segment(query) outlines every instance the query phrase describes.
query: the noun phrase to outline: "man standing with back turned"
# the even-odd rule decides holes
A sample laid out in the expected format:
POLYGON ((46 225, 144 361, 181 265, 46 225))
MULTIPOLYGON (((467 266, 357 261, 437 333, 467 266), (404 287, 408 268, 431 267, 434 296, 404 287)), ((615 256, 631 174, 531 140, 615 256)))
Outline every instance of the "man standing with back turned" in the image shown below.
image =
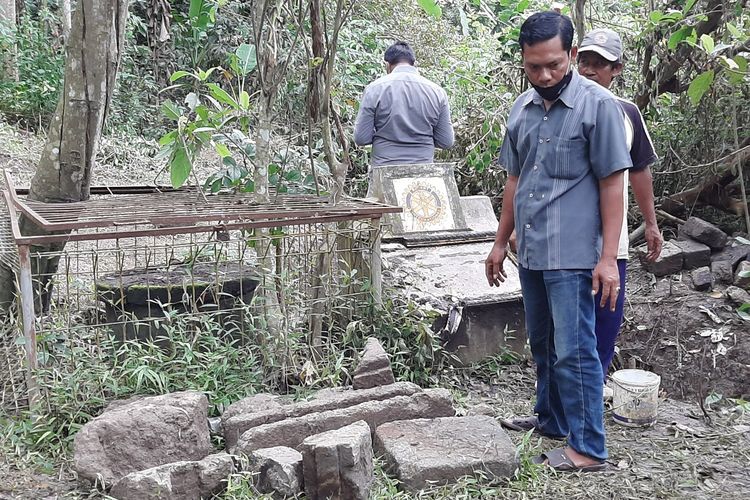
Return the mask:
POLYGON ((407 43, 400 41, 390 46, 384 54, 387 74, 368 85, 365 89, 356 121, 354 136, 355 143, 360 146, 372 144, 372 166, 387 165, 432 163, 436 147, 446 149, 453 145, 454 135, 446 92, 438 85, 421 76, 415 66, 415 54, 407 43))
POLYGON ((537 369, 537 394, 534 417, 529 418, 530 427, 551 438, 567 438, 568 446, 543 453, 536 461, 564 471, 604 471, 607 455, 603 417, 603 375, 596 349, 594 295, 602 290, 601 304, 614 309, 620 286, 616 258, 623 213, 623 171, 632 166, 626 142, 622 111, 610 91, 570 70, 578 50, 572 46, 573 26, 569 18, 553 11, 532 14, 522 25, 519 37, 524 70, 533 88, 521 95, 512 106, 499 159, 508 174, 495 244, 486 261, 486 276, 491 286, 505 279, 503 265, 511 232, 517 227, 519 272, 524 302, 527 334, 537 369))

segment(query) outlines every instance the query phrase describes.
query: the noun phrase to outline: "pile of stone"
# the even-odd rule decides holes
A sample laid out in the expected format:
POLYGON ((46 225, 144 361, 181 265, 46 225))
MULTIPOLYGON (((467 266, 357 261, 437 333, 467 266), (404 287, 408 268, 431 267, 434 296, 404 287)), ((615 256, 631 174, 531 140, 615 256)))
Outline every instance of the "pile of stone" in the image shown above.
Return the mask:
POLYGON ((116 499, 174 500, 210 498, 223 489, 230 474, 241 472, 252 475, 256 489, 282 499, 304 493, 308 499, 367 499, 374 479, 373 456, 383 456, 387 469, 407 491, 414 492, 434 484, 447 484, 463 476, 478 472, 499 478, 511 477, 518 465, 514 445, 494 418, 482 415, 455 417, 450 391, 443 389, 423 389, 408 382, 395 382, 387 354, 377 340, 369 338, 354 375, 354 389, 321 391, 308 401, 294 403, 270 394, 254 395, 230 405, 213 427, 223 435, 226 450, 219 453, 212 447, 207 414, 208 402, 202 393, 186 392, 135 399, 111 405, 104 413, 84 426, 74 440, 74 466, 80 477, 97 484, 116 499))
POLYGON ((658 277, 681 273, 684 270, 688 271, 695 289, 701 291, 710 291, 717 284, 730 285, 729 294, 741 295, 750 288, 750 243, 742 238, 732 238, 715 226, 697 217, 692 217, 678 227, 678 238, 665 242, 660 257, 654 262, 648 262, 645 258, 648 249, 640 246, 638 253, 644 268, 658 277))

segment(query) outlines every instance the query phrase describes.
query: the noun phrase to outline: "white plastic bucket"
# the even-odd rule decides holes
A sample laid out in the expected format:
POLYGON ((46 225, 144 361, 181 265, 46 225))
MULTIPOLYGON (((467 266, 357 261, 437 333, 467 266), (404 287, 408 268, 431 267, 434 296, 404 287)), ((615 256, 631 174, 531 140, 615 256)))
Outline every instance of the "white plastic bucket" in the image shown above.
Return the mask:
POLYGON ((653 425, 657 419, 658 397, 660 382, 660 376, 648 371, 637 369, 617 370, 611 377, 613 389, 613 417, 615 422, 625 426, 636 427, 653 425))

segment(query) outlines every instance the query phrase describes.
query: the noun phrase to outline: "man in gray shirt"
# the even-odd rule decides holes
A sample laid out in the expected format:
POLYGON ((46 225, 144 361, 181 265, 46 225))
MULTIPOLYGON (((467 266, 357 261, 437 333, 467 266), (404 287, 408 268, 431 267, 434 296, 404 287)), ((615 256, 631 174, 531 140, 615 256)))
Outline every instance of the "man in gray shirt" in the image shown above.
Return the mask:
POLYGON ((633 166, 626 141, 622 111, 615 97, 606 89, 570 70, 577 51, 572 45, 573 25, 569 18, 552 11, 531 15, 522 25, 519 37, 524 70, 533 88, 521 95, 512 106, 499 160, 508 173, 496 241, 485 263, 489 285, 497 285, 506 278, 503 266, 508 240, 515 226, 518 237, 518 264, 526 317, 526 329, 537 370, 537 397, 533 416, 505 421, 504 425, 517 429, 533 429, 549 437, 567 439, 568 446, 545 452, 535 460, 561 471, 599 471, 607 468, 602 396, 603 386, 602 368, 596 349, 594 295, 602 289, 600 305, 615 308, 620 287, 616 256, 623 215, 623 171, 633 166))
POLYGON ((435 147, 446 149, 453 145, 454 135, 446 92, 438 85, 419 75, 418 70, 414 67, 415 57, 412 48, 405 42, 396 42, 386 50, 384 56, 387 74, 373 82, 365 88, 355 126, 354 141, 359 146, 372 144, 372 165, 386 165, 432 163, 435 147))

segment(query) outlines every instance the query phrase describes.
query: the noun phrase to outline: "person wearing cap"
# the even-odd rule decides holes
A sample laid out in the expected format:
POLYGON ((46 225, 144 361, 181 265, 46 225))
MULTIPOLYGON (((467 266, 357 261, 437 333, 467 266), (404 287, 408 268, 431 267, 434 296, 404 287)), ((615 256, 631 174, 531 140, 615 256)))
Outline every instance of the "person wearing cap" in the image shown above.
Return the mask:
POLYGON ((433 163, 435 148, 450 148, 455 141, 447 94, 443 88, 421 76, 415 65, 415 54, 407 42, 399 41, 390 46, 384 53, 387 74, 369 84, 364 91, 355 125, 354 142, 360 146, 372 144, 372 165, 387 165, 433 163))
MULTIPOLYGON (((633 166, 630 170, 625 172, 625 186, 630 181, 636 201, 643 215, 645 224, 645 235, 648 251, 646 258, 653 261, 660 255, 663 240, 656 220, 651 170, 649 166, 658 159, 641 113, 635 104, 619 97, 618 102, 625 115, 626 138, 633 166)), ((609 89, 614 79, 622 73, 622 43, 619 35, 611 29, 595 29, 586 34, 578 50, 577 64, 579 74, 609 89)), ((625 216, 620 234, 617 261, 620 278, 620 289, 615 310, 604 307, 596 307, 596 325, 597 349, 605 378, 614 355, 615 344, 622 323, 625 294, 626 273, 629 243, 627 221, 625 216)), ((628 205, 627 190, 624 190, 623 204, 626 214, 628 205)))
POLYGON ((533 14, 521 26, 519 40, 524 70, 532 88, 520 95, 511 108, 499 160, 507 172, 499 224, 493 247, 485 262, 485 273, 490 286, 498 286, 506 277, 503 266, 511 233, 516 227, 518 243, 517 260, 525 311, 526 329, 537 372, 535 416, 503 420, 517 430, 532 429, 552 439, 567 439, 567 447, 553 449, 534 459, 561 471, 600 471, 608 468, 603 408, 603 373, 596 348, 594 296, 601 291, 600 305, 615 309, 620 287, 616 256, 623 215, 623 171, 633 166, 626 142, 622 112, 614 95, 603 87, 571 70, 578 51, 573 45, 573 24, 568 17, 552 11, 533 14))

